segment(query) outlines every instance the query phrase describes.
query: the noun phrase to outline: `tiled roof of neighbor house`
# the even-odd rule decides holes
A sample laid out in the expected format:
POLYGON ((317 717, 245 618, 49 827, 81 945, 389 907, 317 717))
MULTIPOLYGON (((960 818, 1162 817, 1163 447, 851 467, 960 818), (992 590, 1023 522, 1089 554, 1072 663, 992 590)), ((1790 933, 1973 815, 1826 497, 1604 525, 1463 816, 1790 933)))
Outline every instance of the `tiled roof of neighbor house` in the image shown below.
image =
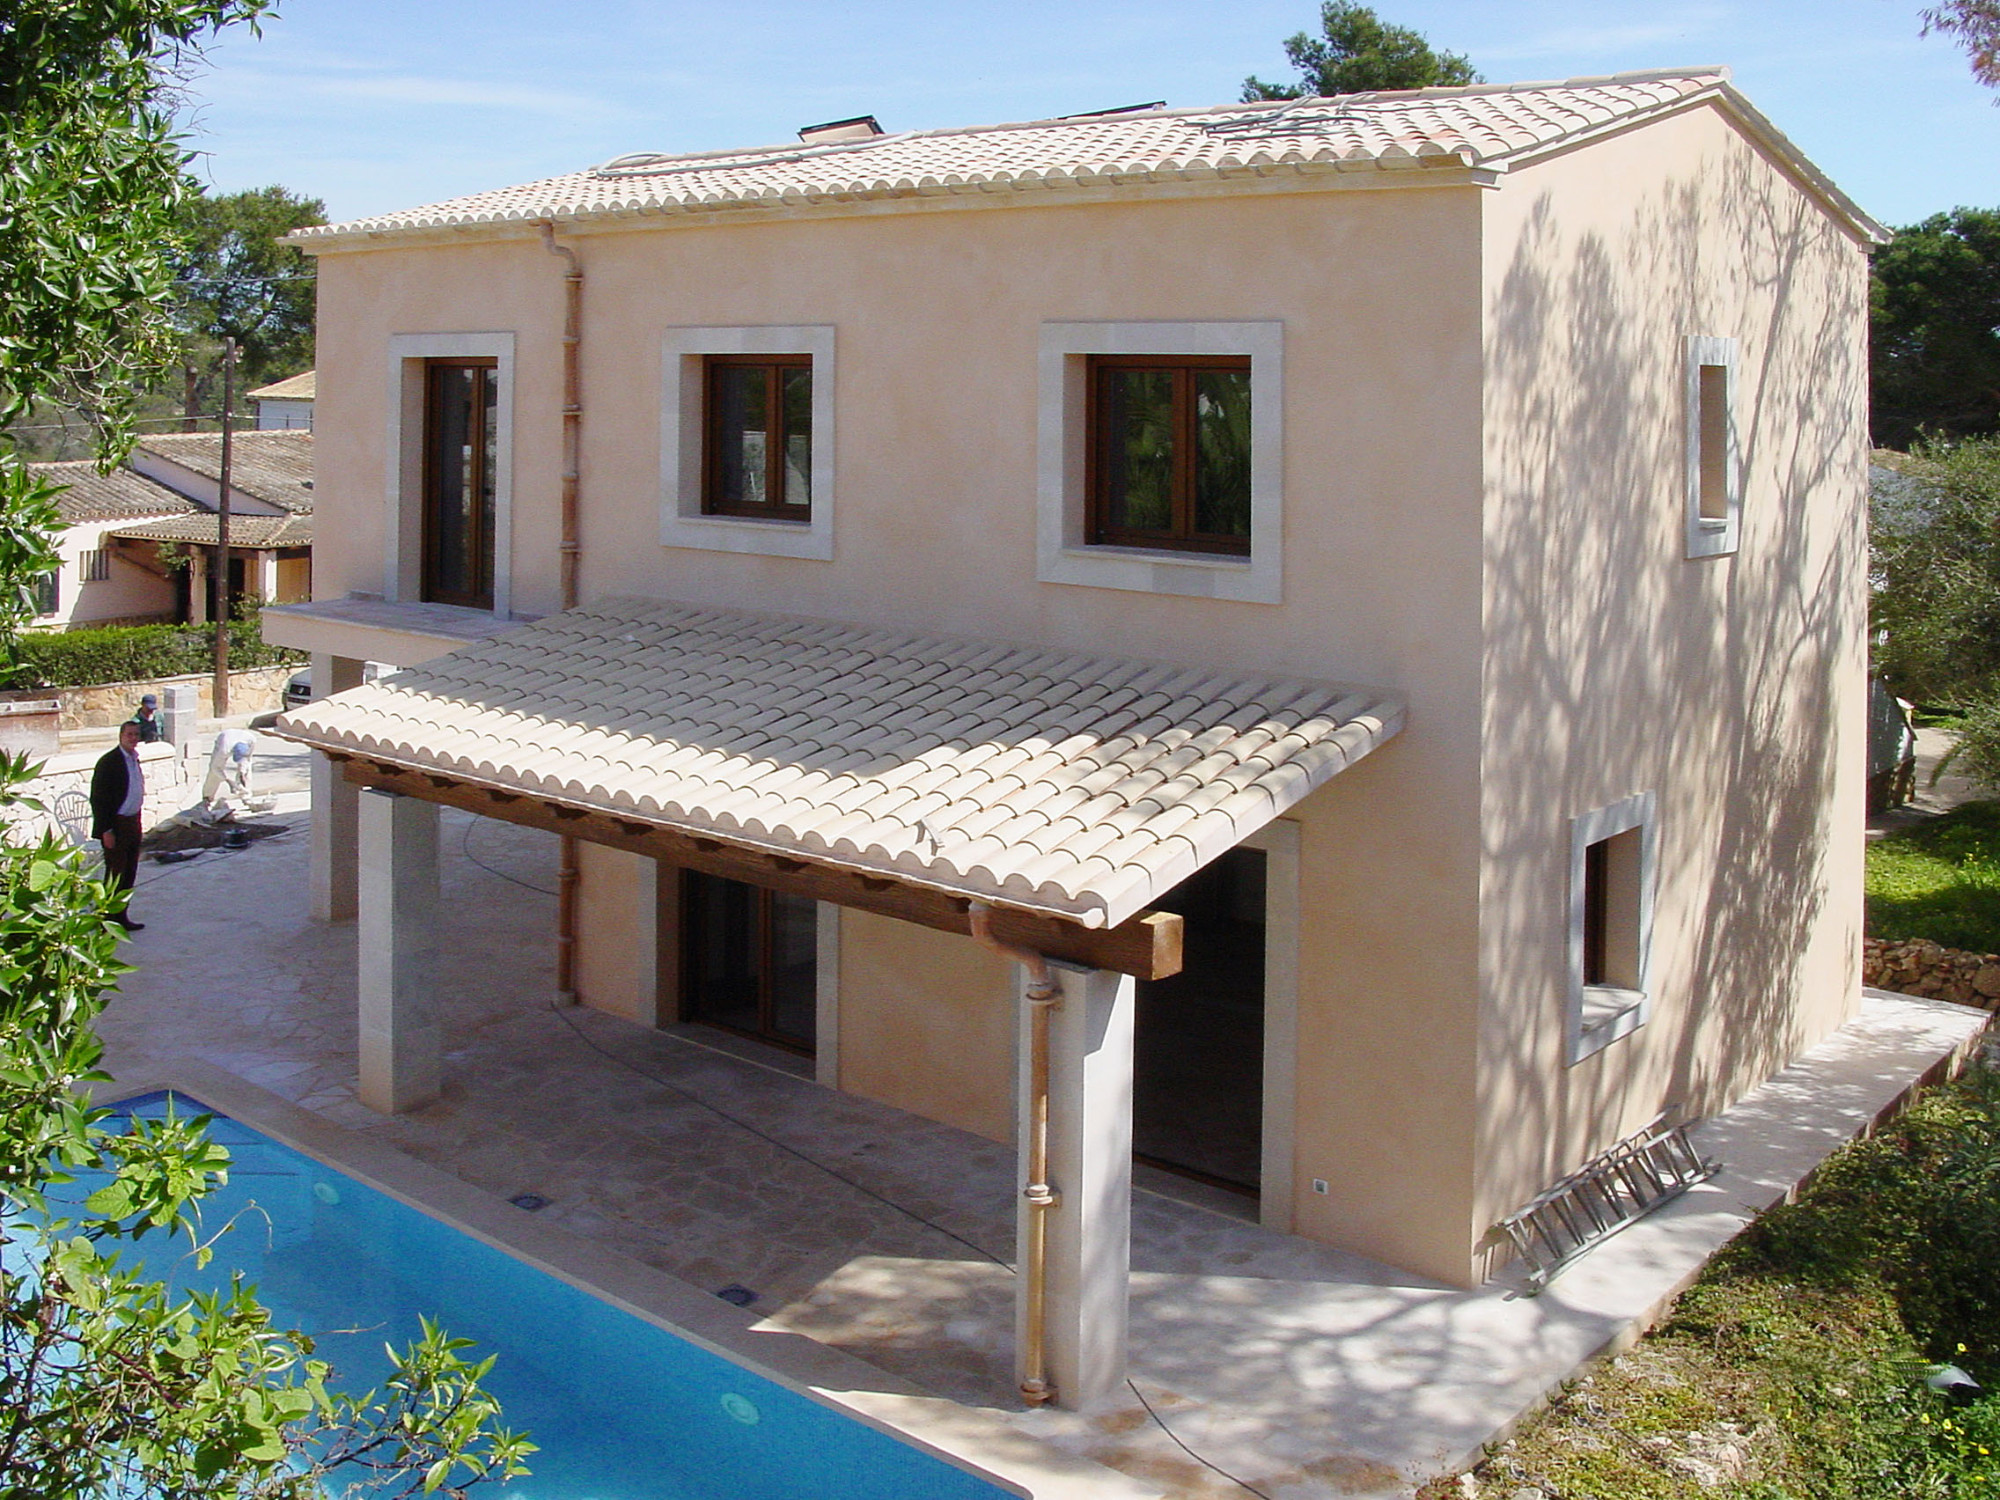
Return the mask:
POLYGON ((1373 690, 630 598, 574 609, 286 714, 277 731, 304 742, 777 853, 1105 928, 1126 921, 1397 731, 1402 704, 1373 690))
MULTIPOLYGON (((314 521, 310 513, 276 516, 232 513, 229 542, 236 547, 263 549, 310 546, 314 521)), ((202 510, 157 521, 119 528, 111 534, 123 538, 212 545, 219 543, 219 522, 216 513, 202 510)))
POLYGON ((315 400, 315 371, 310 370, 301 374, 246 392, 245 399, 256 400, 315 400))
POLYGON ((1840 193, 1728 81, 1728 69, 1709 68, 1514 85, 1443 88, 1177 110, 1155 110, 900 134, 818 146, 795 144, 693 155, 639 154, 575 173, 381 216, 298 230, 287 239, 305 247, 437 229, 760 207, 779 210, 821 203, 1026 193, 1032 190, 1104 189, 1148 182, 1311 176, 1441 166, 1501 170, 1535 154, 1707 100, 1717 100, 1815 186, 1866 235, 1881 229, 1840 193))
POLYGON ((196 509, 193 503, 169 488, 123 467, 103 475, 91 461, 36 463, 29 466, 36 475, 68 487, 55 502, 63 525, 67 526, 167 515, 196 509))
MULTIPOLYGON (((312 432, 303 430, 249 430, 232 433, 231 488, 296 513, 310 513, 313 508, 312 432)), ((221 434, 217 433, 178 433, 144 437, 137 446, 219 482, 221 434)))

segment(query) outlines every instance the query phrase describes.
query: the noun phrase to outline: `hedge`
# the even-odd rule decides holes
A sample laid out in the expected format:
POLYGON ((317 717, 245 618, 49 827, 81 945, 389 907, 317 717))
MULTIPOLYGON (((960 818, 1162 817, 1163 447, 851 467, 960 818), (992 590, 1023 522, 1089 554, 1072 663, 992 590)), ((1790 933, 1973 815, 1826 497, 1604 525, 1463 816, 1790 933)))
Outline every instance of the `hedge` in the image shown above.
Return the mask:
MULTIPOLYGON (((0 681, 8 689, 63 689, 203 673, 213 670, 214 637, 211 625, 146 625, 25 633, 15 639, 11 664, 0 670, 0 681)), ((264 643, 255 614, 230 624, 229 657, 232 670, 306 662, 305 654, 264 643)))

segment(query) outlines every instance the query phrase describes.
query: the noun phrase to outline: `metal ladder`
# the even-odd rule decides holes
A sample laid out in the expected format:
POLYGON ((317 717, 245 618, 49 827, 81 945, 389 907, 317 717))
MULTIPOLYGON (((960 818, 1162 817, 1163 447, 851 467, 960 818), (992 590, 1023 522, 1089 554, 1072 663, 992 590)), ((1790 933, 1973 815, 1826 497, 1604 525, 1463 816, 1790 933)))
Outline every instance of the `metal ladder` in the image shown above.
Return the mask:
POLYGON ((1544 1288, 1563 1267, 1597 1243, 1716 1173, 1720 1164, 1702 1159, 1687 1136, 1687 1123, 1669 1124, 1678 1111, 1671 1107, 1645 1128, 1615 1144, 1499 1223, 1526 1267, 1532 1295, 1544 1288))

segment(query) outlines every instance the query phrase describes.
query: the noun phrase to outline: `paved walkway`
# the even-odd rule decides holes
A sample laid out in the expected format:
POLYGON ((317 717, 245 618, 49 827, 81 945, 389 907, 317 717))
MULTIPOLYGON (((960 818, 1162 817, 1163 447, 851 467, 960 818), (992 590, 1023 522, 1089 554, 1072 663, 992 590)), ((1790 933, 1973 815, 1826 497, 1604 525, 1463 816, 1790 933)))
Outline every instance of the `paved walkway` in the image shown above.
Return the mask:
POLYGON ((113 1072, 152 1077, 191 1057, 253 1082, 327 1122, 404 1152, 501 1199, 532 1191, 550 1200, 540 1217, 708 1291, 745 1286, 768 1324, 818 1338, 933 1393, 1001 1414, 1022 1429, 1190 1500, 1247 1493, 1223 1469, 1275 1500, 1410 1494, 1414 1481, 1454 1467, 1589 1356, 1622 1338, 1691 1276, 1708 1254, 1937 1061, 1971 1037, 1985 1017, 1950 1005, 1878 998, 1854 1025, 1704 1132, 1725 1173, 1593 1253, 1537 1299, 1503 1283, 1469 1294, 1143 1190, 1135 1196, 1132 1294, 1135 1398, 1091 1415, 1019 1411, 1011 1395, 1013 1158, 1010 1149, 809 1083, 793 1071, 587 1011, 553 1009, 553 839, 446 810, 443 948, 465 960, 440 982, 448 1076, 442 1101, 406 1116, 381 1118, 355 1100, 354 930, 306 920, 305 763, 265 741, 257 772, 294 831, 242 849, 144 869, 133 911, 150 924, 126 949, 136 966, 103 1022, 113 1072))

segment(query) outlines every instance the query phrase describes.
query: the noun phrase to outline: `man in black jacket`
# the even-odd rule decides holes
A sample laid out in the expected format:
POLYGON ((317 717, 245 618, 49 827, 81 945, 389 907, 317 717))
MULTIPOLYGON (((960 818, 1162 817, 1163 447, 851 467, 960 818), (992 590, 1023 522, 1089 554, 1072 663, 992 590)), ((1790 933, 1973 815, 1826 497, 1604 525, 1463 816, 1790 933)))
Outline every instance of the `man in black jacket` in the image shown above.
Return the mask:
MULTIPOLYGON (((140 813, 144 796, 143 772, 136 752, 142 730, 137 721, 128 721, 120 727, 118 745, 101 757, 94 768, 89 796, 93 817, 92 835, 103 845, 108 883, 114 891, 130 891, 135 882, 142 836, 140 813)), ((132 932, 145 926, 122 911, 110 919, 132 932)))

